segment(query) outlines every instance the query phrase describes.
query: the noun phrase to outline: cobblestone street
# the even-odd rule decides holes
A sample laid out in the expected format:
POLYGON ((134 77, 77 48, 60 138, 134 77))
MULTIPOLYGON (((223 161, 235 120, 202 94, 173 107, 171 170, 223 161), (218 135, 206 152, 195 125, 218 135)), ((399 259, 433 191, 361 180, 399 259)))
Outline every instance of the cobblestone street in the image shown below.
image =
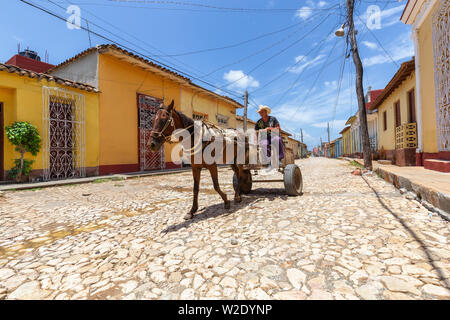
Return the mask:
MULTIPOLYGON (((253 193, 243 196, 243 201, 226 210, 220 197, 213 189, 209 173, 202 170, 199 210, 192 221, 184 221, 183 217, 190 208, 192 196, 192 179, 190 171, 168 175, 24 191, 6 192, 0 197, 0 299, 301 299, 450 299, 450 224, 421 206, 419 202, 407 199, 395 187, 374 175, 361 177, 350 174, 354 168, 345 161, 320 158, 311 158, 297 161, 302 170, 304 195, 290 198, 284 194, 283 184, 253 184, 253 193)), ((232 201, 232 171, 226 167, 218 172, 222 188, 232 201)))

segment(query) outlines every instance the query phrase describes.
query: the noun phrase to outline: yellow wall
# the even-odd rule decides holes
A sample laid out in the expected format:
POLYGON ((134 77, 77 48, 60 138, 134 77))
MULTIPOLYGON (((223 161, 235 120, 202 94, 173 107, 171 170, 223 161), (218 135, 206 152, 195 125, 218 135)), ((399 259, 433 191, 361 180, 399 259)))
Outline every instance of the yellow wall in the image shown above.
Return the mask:
MULTIPOLYGON (((180 100, 180 89, 178 85, 157 75, 106 54, 99 54, 99 75, 100 105, 100 165, 139 164, 138 146, 138 118, 137 93, 143 94, 164 100, 167 106, 173 98, 175 104, 175 108, 179 110, 180 100)), ((165 151, 165 161, 171 161, 170 156, 171 145, 165 151)))
MULTIPOLYGON (((43 86, 62 88, 74 92, 85 95, 85 108, 86 112, 85 117, 86 139, 86 157, 85 161, 86 167, 98 167, 99 162, 98 153, 99 136, 98 131, 98 94, 60 85, 54 82, 49 82, 46 80, 39 80, 19 75, 14 73, 0 72, 0 101, 4 103, 5 114, 4 117, 4 125, 9 125, 16 121, 27 121, 36 126, 42 136, 43 121, 42 117, 43 103, 43 86)), ((7 139, 5 134, 4 143, 5 148, 4 157, 4 169, 9 170, 14 164, 13 159, 19 157, 19 153, 15 152, 14 148, 7 139)), ((41 147, 41 151, 35 158, 29 153, 25 154, 25 158, 36 160, 32 167, 34 170, 43 168, 43 156, 41 147)))
MULTIPOLYGON (((422 112, 423 152, 438 152, 437 142, 436 121, 436 107, 435 92, 434 69, 434 62, 432 36, 432 13, 430 13, 419 29, 418 36, 420 71, 421 98, 422 112)), ((437 7, 433 8, 434 13, 437 7)))
MULTIPOLYGON (((147 71, 128 62, 107 54, 99 54, 99 66, 100 114, 100 165, 139 164, 138 131, 137 124, 138 118, 137 93, 143 94, 164 100, 164 104, 168 105, 173 98, 175 108, 191 118, 193 111, 208 114, 208 120, 217 124, 216 116, 217 112, 229 117, 229 127, 236 128, 235 108, 232 104, 221 101, 202 92, 194 96, 194 90, 167 78, 147 71)), ((165 144, 165 162, 171 162, 171 152, 174 145, 165 144)))
POLYGON ((351 144, 351 134, 350 129, 348 129, 342 134, 343 140, 343 153, 347 155, 352 153, 351 144))
POLYGON ((181 96, 181 111, 187 115, 187 116, 192 117, 192 113, 195 112, 206 114, 208 114, 208 120, 214 124, 218 125, 216 115, 220 114, 228 117, 228 128, 236 128, 236 116, 235 112, 236 108, 230 103, 220 100, 217 98, 203 92, 194 91, 194 89, 188 88, 183 86, 181 96))
POLYGON ((384 148, 384 150, 395 150, 395 111, 394 102, 400 101, 401 124, 408 123, 409 116, 408 113, 408 92, 413 89, 415 89, 415 74, 414 72, 389 95, 378 108, 379 121, 378 122, 378 130, 379 136, 378 149, 384 148), (387 128, 385 132, 384 128, 384 115, 385 110, 387 117, 387 128))

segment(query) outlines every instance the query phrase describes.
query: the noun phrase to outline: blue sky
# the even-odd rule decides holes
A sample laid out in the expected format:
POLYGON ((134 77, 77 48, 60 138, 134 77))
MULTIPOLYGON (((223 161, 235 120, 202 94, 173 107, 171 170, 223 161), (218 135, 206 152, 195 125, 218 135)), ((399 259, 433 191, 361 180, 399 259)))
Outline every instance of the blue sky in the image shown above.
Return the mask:
MULTIPOLYGON (((333 33, 345 20, 345 1, 331 0, 308 1, 290 0, 181 0, 177 1, 115 0, 27 0, 64 17, 69 16, 64 9, 73 3, 81 7, 81 18, 89 20, 89 28, 141 53, 188 73, 196 83, 227 96, 231 92, 239 97, 247 89, 250 95, 249 117, 257 119, 256 104, 269 105, 285 130, 298 134, 301 128, 309 148, 319 144, 320 139, 327 140, 326 126, 329 120, 331 128, 331 139, 338 137, 348 117, 356 112, 357 108, 354 85, 354 70, 352 58, 345 59, 345 38, 336 38, 333 33), (215 85, 210 87, 194 77, 215 85)), ((364 87, 383 88, 395 73, 399 65, 413 56, 413 44, 410 38, 411 28, 398 20, 407 1, 381 0, 357 1, 356 24, 361 57, 365 68, 364 87), (374 11, 375 4, 381 12, 379 25, 373 25, 369 9, 374 11)), ((50 63, 57 64, 89 47, 88 34, 83 30, 69 30, 64 22, 18 0, 6 0, 0 13, 0 61, 4 62, 17 52, 17 44, 38 51, 42 58, 48 51, 50 63)), ((92 45, 107 43, 107 41, 91 34, 92 45)))

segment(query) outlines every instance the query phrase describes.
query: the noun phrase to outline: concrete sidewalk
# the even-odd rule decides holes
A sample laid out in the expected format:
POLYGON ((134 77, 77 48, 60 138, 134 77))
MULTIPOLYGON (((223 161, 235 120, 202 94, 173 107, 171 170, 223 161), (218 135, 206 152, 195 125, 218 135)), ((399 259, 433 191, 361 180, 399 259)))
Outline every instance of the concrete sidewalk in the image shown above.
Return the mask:
MULTIPOLYGON (((379 164, 377 161, 373 161, 373 170, 379 174, 383 179, 393 184, 399 189, 403 188, 416 194, 418 199, 426 206, 430 204, 434 207, 439 209, 445 212, 437 212, 444 214, 444 218, 450 221, 450 173, 445 173, 426 169, 420 166, 401 167, 394 165, 379 164)), ((363 159, 343 158, 348 161, 356 161, 361 164, 363 164, 363 159)))
POLYGON ((192 169, 189 167, 179 169, 171 169, 160 171, 152 171, 136 172, 117 174, 100 176, 96 176, 83 178, 77 178, 61 180, 57 180, 41 182, 21 183, 14 183, 0 184, 0 191, 24 190, 28 189, 43 188, 58 186, 78 184, 88 183, 104 179, 111 180, 122 180, 131 179, 149 176, 172 174, 189 171, 192 169))

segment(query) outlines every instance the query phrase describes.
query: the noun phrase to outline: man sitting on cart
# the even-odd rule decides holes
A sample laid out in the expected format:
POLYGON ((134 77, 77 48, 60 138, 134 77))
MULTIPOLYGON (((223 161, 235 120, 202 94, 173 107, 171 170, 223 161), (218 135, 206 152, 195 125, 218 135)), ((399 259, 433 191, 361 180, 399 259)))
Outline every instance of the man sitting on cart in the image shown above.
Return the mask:
POLYGON ((284 159, 284 152, 281 138, 279 134, 280 130, 280 126, 278 120, 274 117, 269 115, 271 111, 270 107, 266 106, 260 105, 258 112, 262 118, 255 123, 255 131, 264 130, 266 131, 266 136, 261 136, 259 144, 263 149, 263 151, 266 147, 267 153, 266 152, 268 162, 270 163, 271 153, 271 145, 279 144, 279 160, 284 159), (271 131, 278 132, 278 134, 271 135, 271 131))

